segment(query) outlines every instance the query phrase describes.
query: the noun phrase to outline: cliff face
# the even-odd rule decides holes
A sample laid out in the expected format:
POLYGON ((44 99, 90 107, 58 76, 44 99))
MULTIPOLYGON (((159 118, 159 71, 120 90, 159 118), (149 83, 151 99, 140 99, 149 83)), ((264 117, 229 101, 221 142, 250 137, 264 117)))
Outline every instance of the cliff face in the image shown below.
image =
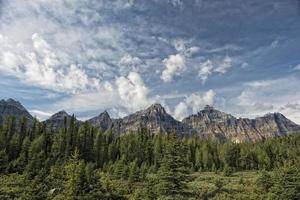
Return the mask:
POLYGON ((173 117, 166 113, 165 109, 159 104, 154 104, 147 109, 135 113, 121 119, 114 120, 111 129, 113 133, 121 134, 122 133, 127 133, 127 132, 140 130, 141 128, 145 128, 154 134, 165 133, 169 133, 174 132, 180 135, 184 134, 187 130, 185 126, 180 122, 174 119, 173 117))
POLYGON ((240 118, 238 119, 233 116, 219 111, 209 106, 208 105, 205 109, 199 112, 196 115, 192 115, 181 121, 198 134, 209 138, 221 140, 230 140, 234 142, 242 142, 249 141, 253 142, 265 139, 271 137, 284 136, 291 133, 300 132, 300 126, 296 124, 289 120, 280 113, 268 114, 264 116, 253 119, 240 118))
POLYGON ((0 125, 1 125, 7 116, 15 116, 16 118, 16 122, 19 123, 19 122, 22 117, 26 117, 27 119, 28 124, 31 124, 33 120, 33 118, 30 114, 21 104, 21 103, 12 99, 7 99, 9 100, 1 100, 0 103, 0 125))

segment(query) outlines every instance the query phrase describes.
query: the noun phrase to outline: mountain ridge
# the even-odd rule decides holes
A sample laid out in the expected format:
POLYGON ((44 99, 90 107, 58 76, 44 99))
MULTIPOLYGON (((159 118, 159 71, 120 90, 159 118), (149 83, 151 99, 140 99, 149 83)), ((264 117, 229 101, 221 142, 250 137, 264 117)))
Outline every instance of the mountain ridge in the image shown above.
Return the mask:
MULTIPOLYGON (((202 110, 185 118, 181 121, 174 119, 171 115, 167 113, 165 109, 161 104, 156 103, 143 110, 138 111, 122 118, 112 119, 107 111, 102 112, 97 116, 87 120, 85 120, 95 127, 103 131, 110 131, 114 134, 119 135, 138 131, 142 129, 146 129, 153 134, 170 133, 174 132, 181 136, 185 134, 195 134, 202 137, 218 140, 230 140, 234 142, 254 142, 266 139, 266 138, 284 136, 296 132, 300 132, 300 126, 288 119, 282 113, 269 113, 261 117, 257 117, 254 119, 242 118, 238 118, 232 115, 218 110, 213 107, 208 105, 202 110)), ((7 112, 0 112, 0 116, 0 120, 8 114, 20 117, 20 114, 27 115, 31 120, 33 118, 21 103, 12 99, 0 100, 0 111, 4 110, 2 104, 4 104, 12 109, 7 112)), ((57 129, 64 127, 65 123, 69 126, 72 116, 63 110, 54 114, 48 119, 42 122, 49 128, 57 129)), ((78 126, 84 122, 74 118, 75 122, 78 126)))

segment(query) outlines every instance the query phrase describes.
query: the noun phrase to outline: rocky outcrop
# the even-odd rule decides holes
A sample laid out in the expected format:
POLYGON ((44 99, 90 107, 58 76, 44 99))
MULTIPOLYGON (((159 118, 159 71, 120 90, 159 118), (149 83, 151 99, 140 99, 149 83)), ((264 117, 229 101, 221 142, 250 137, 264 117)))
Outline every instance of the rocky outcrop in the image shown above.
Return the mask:
MULTIPOLYGON (((67 113, 67 112, 63 110, 61 111, 60 111, 51 116, 49 119, 44 121, 44 124, 45 122, 47 128, 50 128, 54 130, 59 130, 61 128, 65 127, 65 124, 68 128, 69 127, 71 122, 72 116, 67 113)), ((75 117, 75 123, 76 125, 80 125, 82 122, 78 120, 75 117)))
POLYGON ((105 131, 111 128, 112 126, 113 120, 112 120, 107 112, 108 111, 104 111, 104 112, 100 114, 100 115, 88 120, 89 123, 95 127, 101 129, 103 131, 105 131))
POLYGON ((221 140, 230 140, 234 142, 242 142, 249 141, 253 142, 261 140, 272 137, 284 136, 291 133, 300 132, 300 126, 287 119, 286 117, 279 113, 269 114, 255 119, 237 118, 229 114, 216 110, 212 107, 206 105, 205 109, 199 112, 195 115, 192 115, 186 118, 182 122, 190 128, 196 133, 205 137, 221 140))
POLYGON ((8 99, 6 100, 1 100, 0 103, 0 125, 1 125, 7 116, 15 116, 17 124, 18 123, 19 123, 21 118, 23 117, 27 118, 28 125, 29 124, 31 124, 33 120, 33 118, 30 114, 24 107, 20 102, 16 101, 13 99, 8 99))
POLYGON ((180 122, 176 120, 170 115, 166 112, 164 108, 159 104, 154 104, 145 110, 139 111, 126 117, 119 119, 113 121, 111 129, 113 133, 118 134, 133 132, 140 130, 144 128, 154 134, 165 133, 169 133, 173 132, 181 135, 188 131, 185 126, 180 122))

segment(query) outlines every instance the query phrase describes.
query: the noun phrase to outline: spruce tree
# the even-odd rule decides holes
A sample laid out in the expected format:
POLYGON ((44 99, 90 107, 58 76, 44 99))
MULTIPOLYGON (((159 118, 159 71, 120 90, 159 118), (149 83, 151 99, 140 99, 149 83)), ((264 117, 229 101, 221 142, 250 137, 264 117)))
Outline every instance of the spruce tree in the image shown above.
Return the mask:
POLYGON ((270 196, 269 194, 270 199, 279 200, 293 200, 300 199, 300 175, 299 162, 298 165, 287 165, 283 167, 276 171, 274 176, 273 179, 273 185, 270 189, 270 196))
POLYGON ((186 186, 187 172, 186 168, 187 164, 186 157, 186 150, 181 143, 174 134, 171 134, 167 143, 165 154, 158 172, 157 175, 157 183, 156 187, 158 195, 162 198, 176 199, 176 197, 182 195, 186 186))
POLYGON ((129 180, 130 182, 134 182, 139 181, 139 169, 137 164, 137 160, 136 160, 132 162, 131 162, 129 166, 129 180))
POLYGON ((69 200, 73 200, 77 198, 80 194, 83 188, 82 187, 83 183, 84 171, 84 163, 83 161, 79 159, 79 152, 76 148, 75 150, 71 156, 71 157, 67 163, 64 168, 65 170, 66 178, 65 176, 64 190, 64 194, 66 199, 69 200))

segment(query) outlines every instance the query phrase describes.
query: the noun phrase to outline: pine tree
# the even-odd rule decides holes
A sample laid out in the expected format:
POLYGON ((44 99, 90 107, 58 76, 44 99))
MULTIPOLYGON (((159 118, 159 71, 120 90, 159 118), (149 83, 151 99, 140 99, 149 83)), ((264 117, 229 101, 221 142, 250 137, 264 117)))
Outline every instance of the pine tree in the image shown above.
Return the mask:
POLYGON ((1 150, 0 153, 0 173, 6 172, 4 171, 6 170, 8 163, 8 157, 5 151, 6 150, 1 150))
POLYGON ((162 137, 163 136, 159 135, 155 138, 154 145, 154 165, 156 169, 158 169, 163 156, 162 137))
POLYGON ((18 171, 23 171, 28 163, 29 156, 28 153, 29 155, 29 150, 31 142, 30 141, 29 136, 27 136, 23 141, 22 148, 19 158, 17 160, 17 165, 18 171))
POLYGON ((162 198, 166 198, 175 199, 177 195, 182 195, 186 186, 185 183, 187 177, 186 176, 187 172, 185 168, 187 165, 186 156, 186 150, 181 143, 176 137, 176 135, 172 134, 167 142, 166 151, 157 175, 157 182, 158 182, 156 186, 158 195, 162 198))
POLYGON ((273 180, 273 185, 270 189, 270 199, 279 200, 293 200, 300 199, 300 172, 299 165, 289 165, 289 164, 285 166, 276 171, 273 180))
MULTIPOLYGON (((139 171, 140 172, 139 176, 140 174, 140 178, 142 181, 145 180, 148 173, 148 169, 149 167, 145 164, 147 163, 142 163, 142 164, 139 171)), ((153 165, 152 167, 154 167, 153 165)))
POLYGON ((69 200, 73 200, 77 198, 80 194, 82 190, 84 171, 84 163, 83 161, 79 159, 79 152, 76 148, 74 152, 71 156, 71 157, 67 163, 64 168, 65 170, 66 177, 65 178, 66 180, 64 184, 64 194, 66 199, 69 200))
POLYGON ((22 117, 21 119, 20 128, 19 144, 18 144, 20 148, 20 150, 24 139, 27 135, 27 119, 26 117, 22 117))
POLYGON ((32 127, 30 131, 29 132, 29 137, 30 141, 34 141, 33 140, 35 137, 36 130, 38 121, 35 117, 33 120, 33 122, 32 127))
POLYGON ((137 160, 136 160, 132 162, 131 162, 129 166, 129 180, 130 182, 134 182, 139 181, 139 169, 137 164, 137 160))
POLYGON ((237 144, 229 143, 224 145, 223 154, 224 163, 229 167, 234 169, 238 169, 239 165, 240 155, 240 149, 238 145, 237 144))
MULTIPOLYGON (((76 136, 75 133, 76 129, 75 125, 76 127, 75 120, 76 120, 74 114, 73 114, 70 121, 69 129, 67 130, 66 141, 66 149, 65 156, 68 157, 71 153, 74 146, 73 146, 76 140, 76 136)), ((66 123, 67 119, 65 116, 65 121, 66 123)))
POLYGON ((9 144, 8 147, 8 154, 9 160, 14 160, 18 158, 21 147, 19 145, 19 140, 20 142, 19 137, 21 137, 17 133, 13 135, 10 140, 8 144, 9 144))
POLYGON ((32 178, 37 175, 44 165, 46 159, 44 151, 43 152, 44 136, 42 135, 33 140, 33 141, 30 145, 28 153, 28 164, 26 167, 26 174, 28 178, 32 178))
POLYGON ((101 132, 98 132, 96 136, 94 147, 95 157, 96 166, 100 168, 102 168, 104 163, 104 157, 103 152, 104 144, 103 146, 104 141, 102 140, 104 140, 103 136, 101 132))
POLYGON ((114 179, 120 179, 125 178, 126 173, 125 175, 127 169, 126 168, 124 158, 123 158, 119 160, 114 163, 113 176, 114 179))

